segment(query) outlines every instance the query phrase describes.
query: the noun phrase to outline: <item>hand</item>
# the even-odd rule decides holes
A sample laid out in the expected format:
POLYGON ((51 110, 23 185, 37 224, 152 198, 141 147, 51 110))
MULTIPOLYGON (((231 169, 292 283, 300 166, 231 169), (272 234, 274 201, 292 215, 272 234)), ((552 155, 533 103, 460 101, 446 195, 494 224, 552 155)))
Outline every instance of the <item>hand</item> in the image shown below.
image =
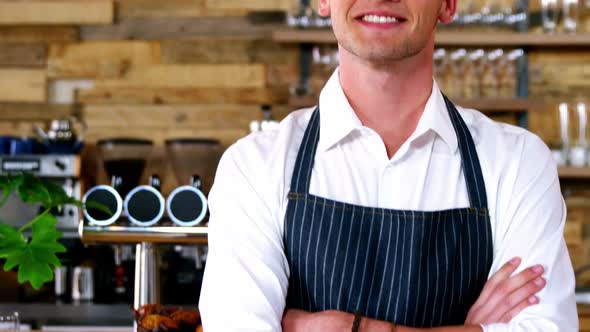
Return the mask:
POLYGON ((499 323, 507 323, 524 309, 530 306, 537 304, 540 300, 534 295, 545 287, 546 281, 541 277, 544 272, 543 267, 539 265, 529 268, 512 277, 512 273, 517 269, 521 262, 520 258, 514 258, 493 275, 491 279, 486 283, 478 299, 468 313, 465 325, 473 325, 499 323))
POLYGON ((354 315, 344 312, 332 310, 314 313, 310 313, 305 311, 293 309, 288 309, 283 317, 282 324, 283 332, 312 332, 316 331, 321 332, 338 332, 350 330, 353 324, 354 319, 354 315))

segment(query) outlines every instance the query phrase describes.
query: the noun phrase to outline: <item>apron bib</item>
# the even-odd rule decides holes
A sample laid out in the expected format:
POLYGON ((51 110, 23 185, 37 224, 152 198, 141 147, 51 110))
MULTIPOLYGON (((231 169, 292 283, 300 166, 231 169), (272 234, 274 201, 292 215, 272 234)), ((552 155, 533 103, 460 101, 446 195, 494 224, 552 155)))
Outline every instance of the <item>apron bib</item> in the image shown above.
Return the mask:
POLYGON ((309 194, 310 180, 320 132, 319 108, 314 111, 300 147, 293 174, 285 220, 284 245, 290 271, 287 308, 315 312, 333 309, 352 313, 358 310, 366 317, 392 322, 411 327, 431 327, 463 324, 470 308, 478 297, 486 282, 493 258, 493 246, 485 186, 474 142, 465 123, 454 106, 445 96, 445 102, 457 136, 471 207, 432 212, 396 210, 352 205, 309 194))

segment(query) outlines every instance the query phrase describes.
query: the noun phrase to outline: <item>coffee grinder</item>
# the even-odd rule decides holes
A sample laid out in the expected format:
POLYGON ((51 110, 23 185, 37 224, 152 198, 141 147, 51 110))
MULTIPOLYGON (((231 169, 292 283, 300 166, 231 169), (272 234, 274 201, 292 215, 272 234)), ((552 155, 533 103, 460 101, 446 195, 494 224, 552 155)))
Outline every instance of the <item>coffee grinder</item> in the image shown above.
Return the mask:
MULTIPOLYGON (((178 226, 188 227, 201 226, 207 223, 208 216, 207 201, 206 197, 211 187, 222 151, 220 142, 212 139, 179 138, 181 139, 170 139, 165 142, 167 156, 170 161, 177 180, 180 186, 174 189, 167 198, 166 205, 167 214, 172 223, 178 226)), ((170 299, 180 303, 189 299, 182 298, 182 289, 191 289, 193 294, 199 295, 203 276, 203 261, 207 254, 207 245, 178 245, 167 253, 167 261, 170 269, 176 273, 166 273, 167 279, 163 280, 167 289, 174 290, 175 298, 170 299)))
POLYGON ((103 166, 112 185, 119 193, 123 199, 131 190, 139 185, 146 165, 153 148, 153 142, 149 140, 124 138, 116 138, 112 139, 99 140, 98 144, 103 166))
MULTIPOLYGON (((109 208, 114 214, 108 215, 99 210, 89 208, 84 212, 87 222, 91 225, 106 227, 128 225, 124 201, 128 194, 138 187, 148 160, 153 148, 153 142, 149 140, 128 138, 114 138, 97 141, 97 145, 99 149, 101 163, 110 181, 110 185, 98 185, 86 192, 84 199, 101 203, 109 208)), ((132 247, 128 245, 117 244, 112 246, 114 254, 114 273, 107 272, 107 276, 96 278, 112 285, 114 289, 115 297, 120 298, 129 298, 133 292, 134 287, 131 282, 134 271, 127 263, 131 257, 132 247)), ((146 256, 156 256, 156 251, 137 245, 136 260, 146 260, 146 256)))

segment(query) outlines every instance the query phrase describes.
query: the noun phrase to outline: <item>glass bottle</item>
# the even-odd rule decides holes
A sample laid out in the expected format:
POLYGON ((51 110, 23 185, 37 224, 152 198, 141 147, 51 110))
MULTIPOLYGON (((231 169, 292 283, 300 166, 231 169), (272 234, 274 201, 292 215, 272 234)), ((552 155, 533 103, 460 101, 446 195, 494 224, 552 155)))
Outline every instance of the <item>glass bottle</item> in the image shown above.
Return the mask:
POLYGON ((543 30, 547 33, 554 33, 556 30, 558 22, 558 18, 560 13, 559 3, 558 0, 541 0, 542 10, 542 16, 543 30))
POLYGON ((580 8, 579 0, 563 0, 563 28, 564 32, 573 33, 577 31, 578 27, 580 8))

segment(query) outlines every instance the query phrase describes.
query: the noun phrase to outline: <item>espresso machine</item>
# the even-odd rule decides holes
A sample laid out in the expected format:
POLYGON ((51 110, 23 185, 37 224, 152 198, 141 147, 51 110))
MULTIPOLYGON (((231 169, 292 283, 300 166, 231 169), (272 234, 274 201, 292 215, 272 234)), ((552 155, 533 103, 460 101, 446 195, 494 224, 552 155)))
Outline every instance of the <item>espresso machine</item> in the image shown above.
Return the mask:
MULTIPOLYGON (((83 146, 83 137, 86 125, 79 123, 75 118, 69 119, 56 119, 50 122, 46 132, 39 127, 35 128, 39 138, 29 137, 20 138, 4 136, 0 137, 0 175, 28 173, 46 180, 50 180, 63 188, 66 194, 79 200, 81 196, 81 164, 79 154, 83 146), (76 132, 76 122, 82 126, 81 132, 76 132)), ((38 215, 43 208, 39 205, 24 204, 14 192, 0 211, 0 220, 15 226, 20 227, 38 215)), ((80 219, 79 210, 74 206, 66 206, 61 211, 51 211, 58 219, 57 228, 64 233, 65 238, 77 237, 76 230, 80 219)))
POLYGON ((110 185, 98 185, 86 191, 83 200, 92 200, 107 206, 112 213, 108 214, 96 209, 89 209, 84 212, 84 222, 80 224, 79 231, 83 242, 89 244, 109 244, 126 247, 135 246, 134 254, 135 270, 133 278, 134 296, 133 307, 153 303, 196 305, 203 273, 203 259, 206 255, 207 233, 207 202, 204 190, 210 186, 221 152, 219 141, 183 139, 166 142, 166 151, 178 181, 181 185, 165 196, 160 189, 160 177, 152 175, 146 184, 141 184, 140 180, 152 147, 148 142, 124 140, 99 142, 107 175, 112 179, 110 185), (215 166, 204 165, 204 159, 215 166), (161 295, 160 289, 166 290, 161 295), (132 149, 131 144, 136 144, 132 149))
MULTIPOLYGON (((68 195, 77 199, 81 199, 80 164, 80 158, 78 155, 32 154, 30 155, 0 156, 0 175, 21 173, 26 172, 34 175, 43 179, 50 180, 62 187, 68 195)), ((24 204, 21 200, 15 193, 12 193, 5 205, 0 208, 0 220, 16 227, 20 227, 37 216, 44 208, 39 205, 24 204)), ((51 212, 57 217, 58 221, 57 228, 63 233, 65 238, 78 238, 77 232, 78 224, 80 217, 80 212, 78 208, 74 206, 66 206, 61 210, 51 212)))

